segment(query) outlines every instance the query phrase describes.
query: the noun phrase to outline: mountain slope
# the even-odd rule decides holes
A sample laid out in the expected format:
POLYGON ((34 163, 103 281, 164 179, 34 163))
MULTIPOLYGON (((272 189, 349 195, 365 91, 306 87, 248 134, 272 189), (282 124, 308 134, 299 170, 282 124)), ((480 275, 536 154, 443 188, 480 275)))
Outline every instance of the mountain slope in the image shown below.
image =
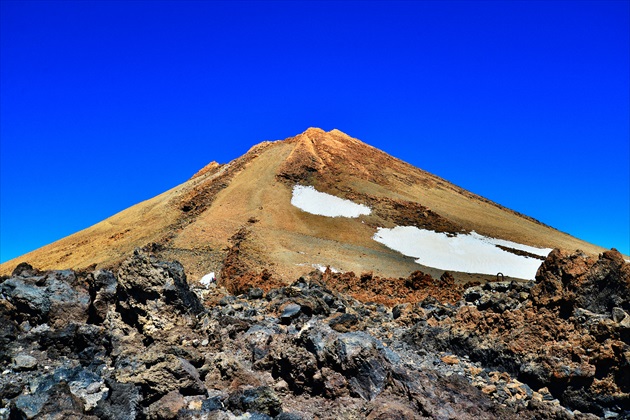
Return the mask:
MULTIPOLYGON (((436 176, 414 167, 337 130, 329 132, 311 128, 298 136, 281 141, 263 142, 238 159, 223 165, 211 163, 186 182, 158 196, 131 207, 87 229, 0 265, 0 274, 9 274, 19 262, 27 261, 40 269, 81 268, 96 264, 99 268, 116 266, 135 248, 153 243, 152 250, 167 259, 178 259, 186 268, 192 281, 209 272, 237 275, 265 270, 274 278, 291 280, 319 265, 358 273, 370 271, 379 276, 400 277, 418 269, 438 277, 445 270, 420 266, 412 259, 372 239, 378 228, 413 226, 451 235, 475 231, 482 235, 542 248, 580 249, 590 254, 599 254, 603 249, 577 239, 462 189, 436 176), (299 185, 314 186, 316 190, 371 207, 372 213, 355 218, 327 217, 308 213, 291 204, 293 187, 299 185)), ((463 273, 455 276, 463 281, 478 277, 463 273)))

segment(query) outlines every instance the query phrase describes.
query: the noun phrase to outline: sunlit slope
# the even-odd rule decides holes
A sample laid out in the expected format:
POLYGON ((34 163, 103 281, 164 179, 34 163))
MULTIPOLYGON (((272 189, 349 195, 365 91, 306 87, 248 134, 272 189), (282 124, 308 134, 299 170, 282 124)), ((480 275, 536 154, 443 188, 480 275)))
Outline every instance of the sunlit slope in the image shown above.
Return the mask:
POLYGON ((52 269, 73 267, 82 268, 94 264, 101 265, 110 263, 124 257, 136 247, 140 247, 165 235, 176 222, 181 211, 176 207, 180 197, 195 184, 200 180, 191 180, 153 198, 137 204, 116 214, 88 228, 7 262, 0 266, 2 274, 9 273, 18 262, 26 261, 42 269, 52 269))
POLYGON ((305 133, 285 141, 265 144, 247 159, 242 170, 235 174, 228 186, 219 192, 211 205, 171 241, 174 251, 168 255, 183 262, 195 279, 210 271, 220 271, 223 255, 218 247, 235 245, 229 239, 238 232, 240 262, 248 267, 260 270, 264 268, 283 278, 292 279, 316 266, 330 266, 338 270, 359 272, 370 271, 383 276, 403 276, 419 268, 438 276, 444 271, 419 266, 415 261, 372 240, 377 227, 393 227, 401 223, 401 219, 384 207, 390 202, 416 202, 430 209, 463 231, 475 231, 484 235, 539 247, 561 247, 599 253, 601 249, 571 237, 465 191, 436 176, 429 174, 335 130, 329 133, 316 129, 309 129, 305 133), (357 218, 334 218, 310 214, 291 205, 292 189, 295 184, 312 185, 335 196, 351 199, 379 210, 370 215, 357 218))
POLYGON ((176 211, 169 204, 172 195, 176 193, 177 188, 149 200, 137 204, 97 224, 5 263, 1 267, 2 274, 6 274, 19 262, 26 261, 38 267, 48 269, 59 269, 72 267, 81 268, 94 264, 103 264, 121 257, 134 249, 134 247, 141 246, 157 238, 177 216, 176 211))
POLYGON ((603 250, 482 198, 335 130, 328 132, 313 128, 297 136, 281 141, 261 143, 239 158, 225 165, 210 164, 190 180, 152 199, 138 204, 87 229, 1 265, 0 273, 7 274, 20 262, 26 261, 39 268, 80 268, 95 264, 100 267, 113 267, 135 248, 156 242, 152 249, 163 257, 181 261, 194 281, 210 271, 220 272, 230 248, 238 247, 239 264, 248 270, 259 271, 263 269, 289 281, 319 265, 329 265, 340 270, 357 272, 372 271, 377 275, 399 277, 419 268, 438 276, 442 271, 419 266, 413 258, 407 257, 375 241, 373 237, 378 228, 412 225, 451 234, 474 231, 482 235, 542 248, 580 249, 595 255, 603 250), (314 186, 317 190, 370 207, 371 214, 353 218, 321 216, 307 213, 290 204, 294 185, 314 186))
POLYGON ((594 255, 603 249, 565 234, 454 185, 445 180, 390 156, 379 150, 367 145, 336 130, 329 133, 313 130, 307 132, 302 136, 312 138, 312 143, 301 139, 296 148, 302 149, 301 154, 312 153, 317 157, 308 159, 322 165, 318 169, 328 176, 313 177, 314 183, 321 190, 332 194, 353 197, 347 192, 350 187, 356 193, 382 197, 406 200, 419 203, 464 228, 488 236, 507 239, 524 244, 543 247, 579 248, 594 255))
POLYGON ((28 262, 39 269, 55 269, 70 268, 80 269, 93 265, 100 267, 110 267, 120 262, 138 247, 142 247, 151 242, 160 242, 172 235, 186 219, 181 209, 186 200, 196 189, 205 188, 216 178, 223 174, 226 166, 221 167, 217 164, 209 165, 212 170, 203 176, 192 179, 151 199, 141 202, 110 217, 90 227, 0 265, 0 274, 9 274, 19 262, 28 262))
MULTIPOLYGON (((284 278, 290 279, 312 270, 312 264, 331 265, 345 271, 361 271, 372 270, 384 273, 404 273, 414 269, 413 261, 385 248, 371 239, 373 232, 372 228, 358 220, 343 218, 330 218, 308 214, 291 205, 291 186, 277 179, 277 173, 289 154, 295 150, 296 143, 284 142, 275 145, 248 162, 246 167, 234 177, 230 185, 219 193, 210 207, 173 239, 172 246, 178 249, 194 246, 198 248, 208 244, 228 243, 229 238, 244 226, 247 236, 243 242, 241 252, 244 262, 254 267, 265 268, 284 278)), ((195 267, 194 253, 189 257, 181 255, 182 262, 189 259, 193 277, 200 277, 204 271, 218 271, 221 263, 206 267, 195 267)))

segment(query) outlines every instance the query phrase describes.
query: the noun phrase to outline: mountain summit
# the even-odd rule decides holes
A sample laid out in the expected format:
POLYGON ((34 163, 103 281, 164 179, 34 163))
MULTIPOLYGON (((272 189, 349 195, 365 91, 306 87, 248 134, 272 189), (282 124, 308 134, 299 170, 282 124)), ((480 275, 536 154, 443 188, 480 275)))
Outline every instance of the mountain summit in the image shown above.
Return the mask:
POLYGON ((337 130, 326 132, 317 128, 310 128, 297 136, 283 140, 263 142, 253 147, 244 155, 226 164, 210 163, 186 182, 149 200, 137 204, 91 227, 0 265, 0 274, 8 274, 23 260, 41 269, 84 268, 95 265, 99 268, 114 268, 136 248, 148 246, 162 258, 180 260, 186 268, 192 281, 212 272, 225 277, 265 274, 266 278, 293 279, 316 268, 359 273, 368 272, 385 277, 401 277, 418 270, 439 277, 446 269, 462 281, 478 275, 495 275, 499 272, 514 278, 531 278, 551 248, 580 249, 590 254, 601 253, 602 249, 562 233, 531 218, 508 209, 404 162, 337 130))

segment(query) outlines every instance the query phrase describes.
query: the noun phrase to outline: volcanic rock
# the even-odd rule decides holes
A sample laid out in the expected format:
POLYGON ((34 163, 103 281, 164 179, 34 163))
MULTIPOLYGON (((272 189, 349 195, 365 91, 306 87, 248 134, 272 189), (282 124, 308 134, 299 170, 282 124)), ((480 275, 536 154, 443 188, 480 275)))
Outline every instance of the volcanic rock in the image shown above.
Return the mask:
MULTIPOLYGON (((490 285, 468 289, 464 295, 469 304, 461 307, 454 316, 431 325, 416 324, 407 338, 416 345, 437 350, 448 350, 492 368, 502 370, 537 389, 546 387, 554 398, 570 408, 602 415, 614 412, 627 414, 630 401, 629 386, 630 365, 628 355, 630 340, 626 329, 611 319, 611 310, 618 305, 628 306, 630 265, 620 260, 618 253, 611 251, 594 260, 580 253, 570 253, 554 250, 538 271, 536 283, 531 289, 531 298, 517 303, 516 294, 524 293, 523 285, 518 283, 490 285)), ((495 389, 489 385, 486 390, 495 389)))
POLYGON ((536 282, 506 281, 464 288, 447 277, 438 280, 416 273, 408 279, 389 279, 382 284, 408 290, 407 301, 401 292, 394 306, 356 299, 342 290, 341 278, 352 280, 347 290, 360 295, 358 284, 373 284, 381 277, 313 273, 287 286, 268 289, 263 299, 258 291, 234 296, 222 287, 210 288, 189 286, 183 267, 177 262, 164 262, 145 251, 139 251, 122 263, 117 273, 100 270, 89 272, 56 271, 42 272, 23 266, 17 276, 2 279, 0 304, 3 374, 0 378, 0 414, 8 418, 156 419, 161 418, 324 418, 419 418, 498 419, 630 417, 630 335, 627 323, 629 266, 612 251, 596 260, 579 253, 553 252, 539 270, 536 282))
POLYGON ((28 355, 23 354, 19 354, 14 358, 15 370, 31 370, 36 367, 38 362, 36 358, 28 355))

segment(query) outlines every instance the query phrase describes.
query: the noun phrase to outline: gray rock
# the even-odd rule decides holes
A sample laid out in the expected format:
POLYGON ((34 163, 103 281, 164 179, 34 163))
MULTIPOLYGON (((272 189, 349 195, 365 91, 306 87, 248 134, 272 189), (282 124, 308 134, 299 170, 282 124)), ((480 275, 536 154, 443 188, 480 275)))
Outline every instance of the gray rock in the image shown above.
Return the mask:
POLYGON ((70 281, 75 282, 74 274, 71 275, 64 271, 59 272, 54 272, 46 278, 46 294, 50 300, 50 310, 48 316, 50 320, 53 324, 65 324, 70 320, 80 322, 86 322, 88 317, 88 310, 90 301, 90 297, 88 291, 78 286, 75 290, 71 286, 70 281))
POLYGON ((253 288, 249 290, 248 294, 248 298, 253 300, 254 299, 260 299, 262 298, 264 293, 262 289, 258 288, 253 288))
POLYGON ((224 306, 228 306, 235 302, 236 300, 237 299, 233 296, 229 295, 230 296, 225 296, 219 300, 219 305, 224 306))
POLYGON ((14 400, 14 404, 17 414, 21 416, 15 418, 25 418, 29 419, 36 418, 60 418, 58 414, 63 413, 64 418, 79 418, 83 415, 84 409, 83 403, 73 395, 67 383, 65 382, 58 382, 45 391, 39 391, 39 389, 33 394, 25 394, 21 395, 14 400))
POLYGON ((251 420, 273 420, 273 418, 265 414, 254 412, 255 413, 250 413, 248 419, 251 420))
POLYGON ((202 411, 204 412, 208 412, 220 410, 224 410, 225 408, 219 397, 214 397, 203 400, 202 405, 202 411))
POLYGON ((98 382, 93 382, 85 388, 87 394, 93 394, 99 392, 101 388, 102 384, 98 382))
MULTIPOLYGON (((463 301, 448 305, 427 297, 419 307, 403 305, 391 309, 373 304, 364 304, 348 296, 303 280, 260 297, 255 288, 240 298, 225 297, 220 304, 197 313, 195 301, 189 299, 184 274, 177 263, 162 263, 141 251, 120 267, 120 281, 110 272, 96 271, 83 278, 69 271, 40 273, 23 266, 22 276, 0 281, 0 350, 0 361, 9 366, 16 357, 37 349, 36 373, 8 369, 0 379, 0 418, 91 418, 130 420, 136 418, 220 418, 293 419, 308 418, 325 410, 329 418, 566 418, 548 410, 554 404, 601 412, 599 400, 618 411, 625 399, 595 400, 578 387, 591 372, 567 358, 532 357, 535 353, 512 354, 506 350, 496 333, 483 328, 488 320, 503 328, 506 319, 522 323, 519 312, 502 314, 506 310, 538 310, 529 301, 529 288, 516 282, 467 289, 465 299, 488 308, 472 308, 463 301), (525 384, 518 390, 519 406, 514 405, 514 385, 502 373, 523 377, 531 386, 549 386, 558 400, 534 393, 525 384), (559 383, 550 377, 550 365, 564 378, 578 378, 567 393, 556 392, 559 383), (42 297, 49 303, 48 312, 27 305, 42 297), (339 307, 348 313, 330 318, 331 308, 339 307), (443 354, 459 356, 455 365, 442 359, 443 354), (91 297, 87 321, 85 317, 85 296, 91 297), (489 384, 496 386, 492 394, 480 391, 489 384), (282 414, 282 402, 296 414, 282 414), (21 300, 26 312, 20 312, 13 303, 21 300), (469 369, 472 363, 483 371, 476 373, 469 369), (81 284, 90 284, 88 296, 81 284)), ((554 323, 556 308, 567 315, 563 320, 597 332, 597 339, 628 333, 619 321, 629 322, 627 303, 619 291, 600 301, 607 309, 601 315, 573 304, 568 293, 547 310, 544 321, 554 323)), ((611 370, 623 380, 623 370, 611 364, 611 370)), ((212 298, 221 298, 218 288, 212 298)))
POLYGON ((140 416, 142 412, 140 405, 142 398, 138 387, 131 383, 121 383, 114 381, 107 381, 106 383, 111 392, 107 399, 99 401, 96 408, 94 409, 94 413, 98 418, 108 420, 134 420, 140 416))
POLYGON ((159 352, 149 352, 138 359, 119 360, 121 367, 117 369, 116 380, 126 383, 133 383, 141 387, 144 395, 152 399, 161 397, 172 391, 177 390, 187 395, 202 395, 207 392, 198 371, 191 363, 184 359, 171 354, 163 354, 159 352), (123 369, 124 364, 134 368, 123 369), (143 369, 142 364, 150 366, 143 369))
POLYGON ((92 302, 95 314, 99 319, 101 321, 105 319, 109 306, 110 305, 115 303, 117 280, 115 276, 110 271, 98 270, 91 274, 91 289, 94 294, 94 298, 92 302))
POLYGON ((301 306, 297 304, 289 303, 284 309, 280 317, 281 322, 285 324, 290 324, 292 320, 298 317, 301 311, 301 306))
POLYGON ((615 322, 620 323, 628 316, 626 312, 621 308, 615 306, 612 310, 612 318, 615 322))
POLYGON ((30 370, 34 369, 38 363, 36 358, 32 356, 23 354, 18 354, 14 359, 15 368, 19 371, 30 370))
POLYGON ((242 413, 247 412, 263 414, 269 416, 276 416, 282 412, 282 405, 280 399, 270 387, 262 386, 256 388, 237 391, 230 396, 227 401, 227 406, 232 410, 238 413, 242 413))
POLYGON ((37 394, 25 395, 20 395, 14 400, 14 404, 16 411, 22 415, 27 419, 32 419, 37 418, 46 402, 48 401, 48 395, 44 393, 35 393, 37 394))
POLYGON ((246 332, 244 336, 248 343, 252 353, 252 360, 255 361, 262 359, 270 352, 270 344, 277 332, 270 328, 255 325, 246 332))
POLYGON ((585 324, 587 326, 591 326, 599 323, 602 321, 606 320, 607 316, 606 315, 594 313, 588 310, 577 307, 573 310, 573 315, 579 323, 585 324))
POLYGON ((371 400, 381 392, 386 384, 388 373, 391 369, 391 364, 384 355, 382 343, 367 334, 359 332, 342 334, 326 349, 340 362, 342 373, 347 379, 351 390, 366 400, 371 400))
POLYGON ((47 296, 45 289, 29 282, 23 278, 10 278, 0 284, 0 290, 16 307, 20 312, 29 315, 35 316, 41 319, 46 319, 50 308, 51 304, 50 300, 47 296))
POLYGON ((163 300, 167 304, 172 305, 181 311, 196 314, 203 312, 203 306, 197 297, 189 288, 182 265, 178 262, 162 262, 142 251, 136 250, 133 256, 122 263, 118 273, 118 290, 130 298, 142 304, 148 301, 163 300))
POLYGON ((43 376, 37 385, 36 392, 39 393, 45 393, 55 386, 61 383, 73 383, 75 387, 86 388, 89 384, 102 380, 99 376, 94 373, 79 366, 72 368, 61 367, 55 370, 52 374, 43 376))
POLYGON ((492 293, 486 292, 481 295, 481 296, 477 301, 476 303, 479 310, 484 310, 489 308, 492 307, 495 302, 495 299, 492 293))
POLYGON ((73 272, 66 270, 64 271, 49 271, 44 276, 30 277, 13 277, 0 284, 0 290, 16 307, 22 314, 32 318, 35 323, 39 323, 51 321, 53 324, 58 321, 63 325, 70 320, 83 322, 87 320, 88 309, 90 298, 87 290, 77 286, 75 290, 72 285, 77 282, 73 272))
POLYGON ((495 292, 505 292, 511 289, 511 282, 507 281, 501 281, 499 282, 492 282, 486 283, 483 287, 484 290, 487 290, 495 292))
POLYGON ((79 377, 79 381, 70 382, 69 385, 71 393, 75 396, 81 399, 83 403, 84 411, 89 412, 93 410, 101 400, 106 398, 109 390, 107 388, 101 389, 101 383, 95 382, 85 386, 87 381, 79 377))

